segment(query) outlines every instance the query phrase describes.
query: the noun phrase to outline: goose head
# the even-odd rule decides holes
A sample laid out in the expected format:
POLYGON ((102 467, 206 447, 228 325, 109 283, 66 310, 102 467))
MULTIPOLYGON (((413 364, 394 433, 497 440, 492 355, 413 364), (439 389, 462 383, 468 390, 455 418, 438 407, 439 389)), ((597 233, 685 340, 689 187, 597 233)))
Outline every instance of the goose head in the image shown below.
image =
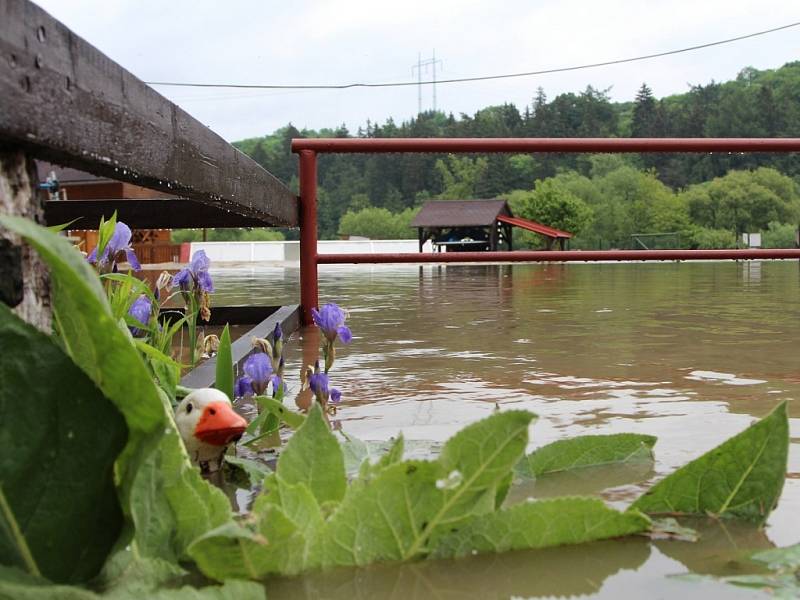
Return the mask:
POLYGON ((246 420, 235 412, 229 398, 221 391, 210 388, 194 390, 185 397, 175 410, 175 421, 188 453, 193 463, 199 465, 203 471, 212 471, 218 469, 227 446, 240 439, 247 426, 246 420))

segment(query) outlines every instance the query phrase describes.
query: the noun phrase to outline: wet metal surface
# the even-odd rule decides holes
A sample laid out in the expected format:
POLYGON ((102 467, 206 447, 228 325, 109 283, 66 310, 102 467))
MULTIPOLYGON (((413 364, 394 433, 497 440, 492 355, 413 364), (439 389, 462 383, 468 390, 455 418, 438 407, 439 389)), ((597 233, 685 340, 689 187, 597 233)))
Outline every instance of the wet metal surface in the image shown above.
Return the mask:
MULTIPOLYGON (((797 403, 800 393, 800 266, 787 262, 713 263, 324 267, 320 271, 320 301, 335 301, 349 309, 354 341, 339 352, 331 383, 343 390, 344 404, 336 418, 341 429, 365 440, 385 440, 402 430, 417 457, 432 452, 455 431, 499 407, 529 409, 540 416, 531 429, 531 449, 558 439, 589 433, 639 432, 658 436, 654 468, 603 469, 522 486, 512 492, 511 499, 569 494, 599 494, 612 505, 623 507, 656 480, 739 431, 783 400, 789 400, 793 442, 800 437, 797 403)), ((613 598, 668 597, 752 597, 755 593, 721 585, 689 583, 665 577, 686 572, 733 574, 755 569, 745 559, 754 549, 800 542, 800 443, 791 444, 788 477, 781 502, 764 533, 740 526, 707 524, 700 542, 625 540, 569 548, 440 562, 339 571, 268 583, 270 598, 501 598, 574 594, 613 598)), ((297 270, 249 266, 214 271, 217 304, 290 303, 299 296, 297 270)), ((301 362, 313 358, 318 341, 313 330, 292 338, 287 350, 288 385, 296 390, 301 362)))

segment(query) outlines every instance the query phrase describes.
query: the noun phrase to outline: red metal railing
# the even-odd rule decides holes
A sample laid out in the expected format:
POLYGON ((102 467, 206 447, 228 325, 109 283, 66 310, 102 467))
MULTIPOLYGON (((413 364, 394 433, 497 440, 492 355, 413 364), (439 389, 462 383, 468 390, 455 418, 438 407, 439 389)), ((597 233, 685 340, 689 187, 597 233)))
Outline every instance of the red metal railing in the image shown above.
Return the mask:
POLYGON ((376 255, 334 254, 319 255, 317 248, 317 154, 322 153, 539 153, 547 152, 598 153, 683 152, 800 152, 800 138, 763 139, 759 138, 637 138, 617 139, 595 138, 426 138, 419 139, 374 138, 363 139, 327 138, 323 139, 293 139, 292 151, 300 155, 301 303, 304 323, 311 323, 311 307, 318 307, 318 265, 350 263, 414 263, 580 261, 770 259, 800 259, 800 249, 622 251, 477 252, 380 254, 376 255))

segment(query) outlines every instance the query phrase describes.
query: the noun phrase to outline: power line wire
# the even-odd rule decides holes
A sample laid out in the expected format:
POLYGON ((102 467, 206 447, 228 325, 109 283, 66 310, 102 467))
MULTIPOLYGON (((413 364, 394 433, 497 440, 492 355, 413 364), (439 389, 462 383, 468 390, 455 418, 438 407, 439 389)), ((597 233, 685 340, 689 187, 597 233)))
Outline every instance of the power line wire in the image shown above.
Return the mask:
POLYGON ((679 49, 627 58, 573 66, 517 73, 457 78, 434 81, 422 81, 366 83, 332 84, 301 84, 297 85, 287 84, 222 84, 152 81, 146 81, 147 85, 182 87, 211 88, 264 89, 290 89, 307 90, 367 88, 402 87, 427 84, 444 84, 506 79, 573 71, 634 62, 689 52, 739 41, 780 31, 799 26, 800 21, 769 29, 726 39, 679 49))

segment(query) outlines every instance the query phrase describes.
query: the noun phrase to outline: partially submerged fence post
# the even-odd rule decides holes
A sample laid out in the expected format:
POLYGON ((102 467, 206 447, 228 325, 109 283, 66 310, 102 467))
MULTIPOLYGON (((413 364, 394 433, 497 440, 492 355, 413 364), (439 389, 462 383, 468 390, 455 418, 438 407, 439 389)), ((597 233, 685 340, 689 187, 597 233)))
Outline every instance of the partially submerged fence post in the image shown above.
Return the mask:
POLYGON ((300 265, 302 321, 305 326, 312 323, 311 308, 318 308, 318 265, 317 230, 317 153, 310 150, 304 150, 299 153, 300 216, 300 265))
MULTIPOLYGON (((48 271, 32 247, 22 243, 20 237, 5 231, 0 231, 0 301, 12 307, 19 316, 41 330, 49 333, 51 328, 51 318, 48 271)), ((0 213, 25 217, 43 223, 43 204, 36 193, 37 179, 34 162, 21 150, 0 151, 0 213)))

